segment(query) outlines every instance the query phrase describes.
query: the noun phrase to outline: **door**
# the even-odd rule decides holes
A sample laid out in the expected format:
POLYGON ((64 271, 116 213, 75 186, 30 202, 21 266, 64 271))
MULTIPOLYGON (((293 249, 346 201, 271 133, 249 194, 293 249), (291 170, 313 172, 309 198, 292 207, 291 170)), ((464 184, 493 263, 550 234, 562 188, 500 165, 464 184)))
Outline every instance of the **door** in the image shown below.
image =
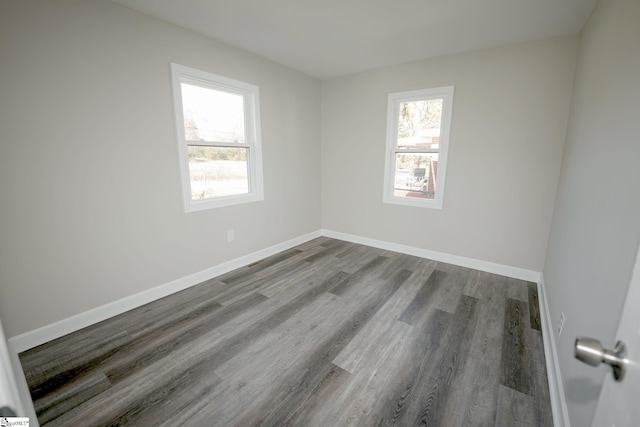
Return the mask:
POLYGON ((640 248, 639 248, 626 300, 617 332, 616 339, 622 341, 627 344, 626 369, 624 377, 620 382, 615 381, 612 375, 607 375, 601 391, 592 425, 594 427, 624 427, 638 426, 640 418, 640 303, 640 248))
POLYGON ((20 403, 18 391, 13 371, 8 349, 1 323, 0 324, 0 415, 5 416, 9 416, 13 414, 18 414, 23 411, 20 403))

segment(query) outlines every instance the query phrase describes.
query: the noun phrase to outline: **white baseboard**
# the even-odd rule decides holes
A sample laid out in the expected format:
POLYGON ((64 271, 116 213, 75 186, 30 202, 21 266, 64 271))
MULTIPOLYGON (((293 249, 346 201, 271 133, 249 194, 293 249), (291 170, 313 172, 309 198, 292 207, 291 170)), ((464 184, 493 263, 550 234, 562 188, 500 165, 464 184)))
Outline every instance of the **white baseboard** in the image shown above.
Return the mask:
POLYGON ((540 280, 541 273, 534 271, 490 262, 476 259, 459 256, 405 245, 372 239, 330 230, 322 229, 322 235, 324 236, 392 251, 442 262, 500 275, 536 283, 540 280))
POLYGON ((57 338, 107 319, 153 301, 198 284, 210 279, 255 262, 321 236, 320 230, 309 233, 252 253, 209 268, 182 278, 166 283, 81 313, 40 328, 9 338, 9 344, 12 352, 19 353, 57 338))
POLYGON ((541 275, 538 285, 538 291, 539 301, 541 308, 541 323, 544 346, 546 364, 549 390, 554 422, 554 427, 570 427, 570 423, 561 374, 555 340, 555 332, 547 303, 546 290, 543 276, 541 275))

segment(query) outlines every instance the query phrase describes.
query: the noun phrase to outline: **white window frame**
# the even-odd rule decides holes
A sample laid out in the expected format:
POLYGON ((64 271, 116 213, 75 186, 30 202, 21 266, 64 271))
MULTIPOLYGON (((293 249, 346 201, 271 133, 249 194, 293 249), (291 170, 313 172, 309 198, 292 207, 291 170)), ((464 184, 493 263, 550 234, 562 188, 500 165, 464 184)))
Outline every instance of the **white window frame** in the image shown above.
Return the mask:
POLYGON ((388 94, 387 125, 385 168, 383 199, 384 203, 427 208, 442 209, 443 203, 451 121, 453 103, 454 85, 434 88, 393 93, 388 94), (401 102, 427 100, 430 99, 443 99, 443 105, 439 149, 397 149, 397 142, 400 108, 401 102), (408 153, 438 153, 438 165, 436 175, 436 188, 434 199, 427 199, 400 197, 394 196, 394 187, 396 156, 397 152, 408 153))
POLYGON ((184 212, 191 212, 264 200, 264 187, 263 183, 259 97, 259 90, 258 86, 182 65, 171 63, 171 68, 176 128, 183 196, 184 212), (204 141, 189 141, 185 139, 185 132, 181 83, 186 83, 242 96, 244 100, 244 106, 245 144, 223 143, 204 141), (192 197, 188 158, 188 145, 223 147, 241 147, 247 149, 248 179, 249 192, 245 194, 194 200, 192 197))

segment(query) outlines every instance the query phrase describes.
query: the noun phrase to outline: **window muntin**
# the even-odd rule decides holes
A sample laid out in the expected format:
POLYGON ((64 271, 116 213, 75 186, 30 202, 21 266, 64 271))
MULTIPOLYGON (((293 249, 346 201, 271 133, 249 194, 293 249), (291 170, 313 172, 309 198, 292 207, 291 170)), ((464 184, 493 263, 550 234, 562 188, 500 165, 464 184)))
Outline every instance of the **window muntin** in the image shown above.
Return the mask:
POLYGON ((172 73, 177 134, 183 189, 184 210, 188 212, 261 200, 263 196, 259 116, 259 95, 257 86, 172 63, 172 73))
POLYGON ((390 94, 388 98, 387 137, 387 151, 385 173, 384 202, 423 207, 442 208, 442 203, 453 95, 453 86, 390 94))

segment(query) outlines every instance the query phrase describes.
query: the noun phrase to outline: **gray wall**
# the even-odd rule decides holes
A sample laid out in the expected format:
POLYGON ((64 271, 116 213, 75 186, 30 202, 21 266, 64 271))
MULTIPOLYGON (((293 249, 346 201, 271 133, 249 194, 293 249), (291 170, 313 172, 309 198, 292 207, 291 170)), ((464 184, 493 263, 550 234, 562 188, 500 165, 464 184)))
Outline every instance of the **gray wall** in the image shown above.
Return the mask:
POLYGON ((322 82, 322 223, 326 229, 538 271, 542 270, 551 222, 569 111, 577 51, 577 36, 519 45, 421 61, 330 80, 322 82), (382 204, 386 125, 387 93, 442 86, 455 85, 449 156, 443 210, 438 210, 382 204))
POLYGON ((561 337, 555 337, 571 422, 576 426, 589 425, 606 370, 591 368, 573 359, 573 345, 576 336, 584 335, 599 338, 606 346, 612 346, 640 239, 640 77, 640 3, 636 0, 600 0, 582 33, 569 127, 551 235, 544 272, 552 321, 556 326, 562 311, 567 318, 561 337))
POLYGON ((287 240, 320 229, 320 81, 105 0, 2 1, 0 13, 0 150, 0 314, 7 336, 13 336, 287 240), (169 62, 175 62, 255 84, 260 86, 264 167, 265 201, 189 214, 183 213, 171 97, 169 62), (226 230, 234 228, 236 241, 227 244, 226 230))

